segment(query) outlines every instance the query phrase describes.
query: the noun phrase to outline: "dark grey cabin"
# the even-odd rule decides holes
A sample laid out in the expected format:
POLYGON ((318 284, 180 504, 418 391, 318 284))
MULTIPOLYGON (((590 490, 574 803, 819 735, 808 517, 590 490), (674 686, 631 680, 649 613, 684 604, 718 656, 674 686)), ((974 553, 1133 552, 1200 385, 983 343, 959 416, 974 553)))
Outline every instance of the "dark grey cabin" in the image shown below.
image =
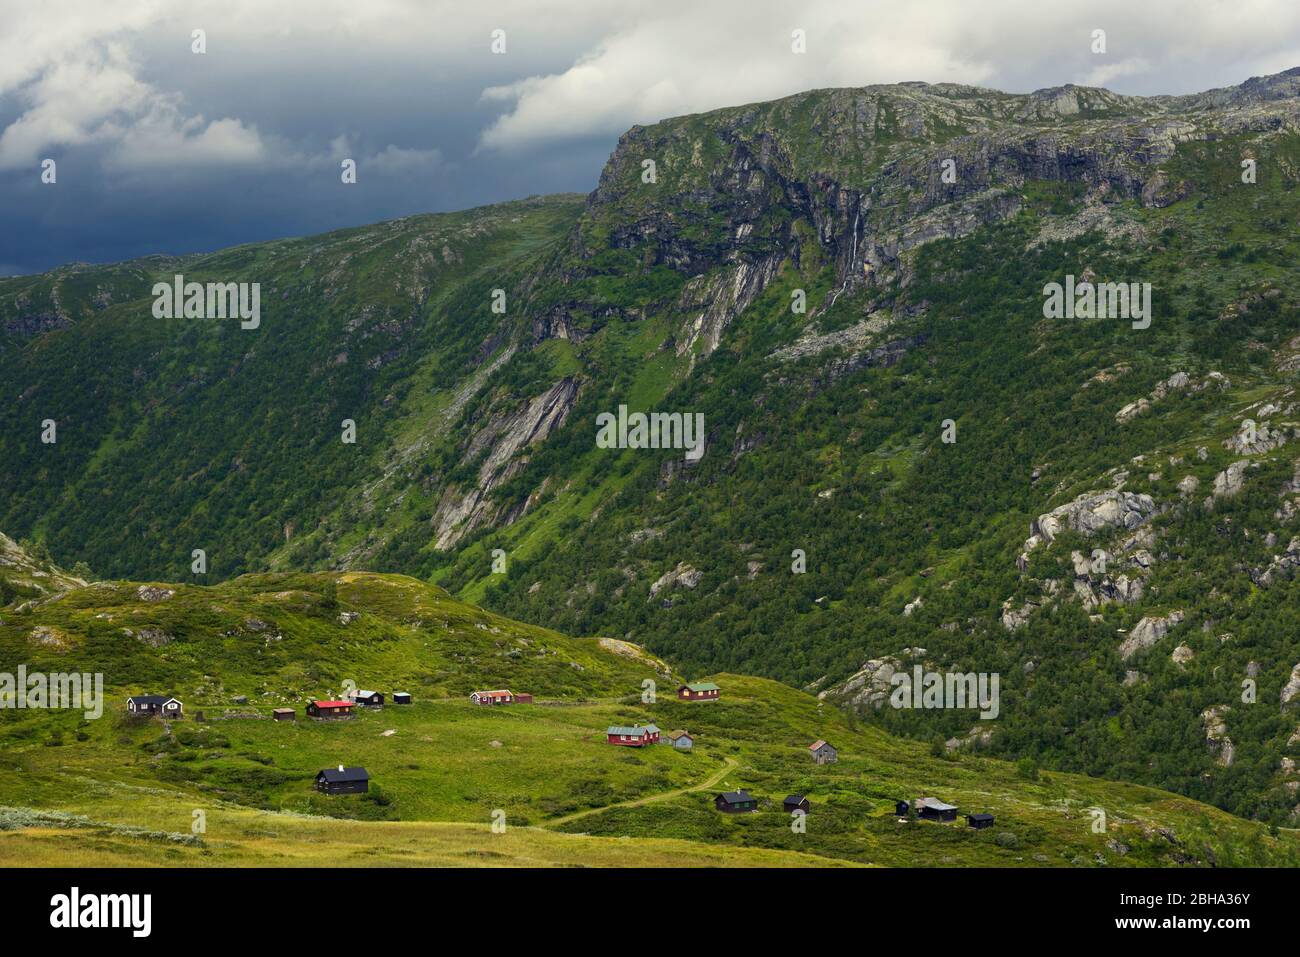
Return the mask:
POLYGON ((316 789, 327 794, 367 793, 370 776, 364 767, 345 767, 341 765, 336 769, 322 769, 316 777, 316 789))
POLYGON ((743 789, 737 791, 721 793, 715 797, 715 808, 726 813, 740 813, 757 811, 757 799, 750 795, 743 789))

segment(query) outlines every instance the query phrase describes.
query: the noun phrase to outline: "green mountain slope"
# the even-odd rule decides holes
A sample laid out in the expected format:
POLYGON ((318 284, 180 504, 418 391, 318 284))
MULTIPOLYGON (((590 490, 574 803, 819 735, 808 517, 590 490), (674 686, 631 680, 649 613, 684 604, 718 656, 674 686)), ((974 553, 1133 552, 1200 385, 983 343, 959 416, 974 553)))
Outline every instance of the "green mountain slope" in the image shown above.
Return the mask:
POLYGON ((1135 98, 1070 86, 1020 96, 945 84, 826 90, 629 130, 587 200, 543 199, 187 259, 71 269, 0 283, 0 375, 15 395, 0 428, 0 526, 45 543, 57 558, 119 577, 178 579, 199 547, 209 554, 208 582, 251 570, 376 569, 414 574, 476 604, 570 633, 620 635, 692 671, 760 674, 854 705, 869 723, 956 751, 974 748, 1052 768, 1159 786, 1277 826, 1297 822, 1300 740, 1296 414, 1295 222, 1300 215, 1300 70, 1194 96, 1135 98), (182 267, 189 276, 264 282, 262 328, 151 318, 148 286, 182 267), (958 710, 897 710, 886 706, 890 672, 918 663, 931 670, 1000 674, 1003 701, 996 722, 958 710), (619 409, 703 412, 708 447, 697 465, 672 450, 597 448, 596 417, 619 409), (1044 318, 1044 287, 1070 276, 1151 285, 1151 322, 1044 318), (56 445, 39 443, 42 419, 60 422, 56 445), (357 422, 357 444, 339 441, 341 419, 357 422))
POLYGON ((629 644, 567 637, 483 612, 409 578, 355 573, 253 575, 208 587, 103 581, 2 611, 0 671, 101 671, 108 695, 102 718, 88 720, 73 710, 0 711, 0 859, 7 864, 324 864, 351 853, 374 865, 404 864, 897 865, 1092 866, 1289 865, 1300 863, 1300 839, 1166 792, 1067 774, 1036 772, 973 754, 944 755, 857 723, 823 701, 770 680, 721 674, 722 701, 695 705, 674 700, 676 681, 664 664, 629 644), (352 721, 317 723, 302 716, 303 699, 338 691, 349 679, 368 687, 412 690, 415 704, 364 712, 352 721), (895 801, 930 795, 997 816, 994 830, 898 819, 895 801), (691 730, 697 743, 689 754, 662 745, 636 750, 607 745, 604 728, 632 722, 691 730), (317 770, 337 764, 364 765, 373 777, 369 794, 326 798, 311 788, 317 770), (180 722, 126 718, 125 695, 144 691, 178 695, 187 711, 180 722), (536 704, 491 708, 469 703, 466 692, 487 684, 534 692, 536 704), (761 798, 759 813, 732 817, 713 810, 714 793, 739 786, 761 798), (839 747, 838 764, 814 766, 806 746, 820 736, 839 747), (792 791, 808 795, 813 807, 799 829, 780 803, 792 791), (300 707, 294 723, 269 720, 273 706, 300 707), (657 684, 656 700, 645 701, 646 680, 657 684))

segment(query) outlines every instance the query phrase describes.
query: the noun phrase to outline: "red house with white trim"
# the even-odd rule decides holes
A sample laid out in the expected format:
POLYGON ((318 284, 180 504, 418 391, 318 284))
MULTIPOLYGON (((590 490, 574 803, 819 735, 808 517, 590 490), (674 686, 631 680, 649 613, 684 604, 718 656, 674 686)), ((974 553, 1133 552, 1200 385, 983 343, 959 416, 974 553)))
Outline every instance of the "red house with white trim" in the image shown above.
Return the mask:
POLYGON ((651 724, 646 726, 612 726, 607 729, 607 744, 637 747, 659 743, 660 731, 655 725, 651 724))
POLYGON ((499 690, 479 691, 472 692, 469 700, 480 705, 496 705, 512 703, 516 698, 508 688, 499 690))

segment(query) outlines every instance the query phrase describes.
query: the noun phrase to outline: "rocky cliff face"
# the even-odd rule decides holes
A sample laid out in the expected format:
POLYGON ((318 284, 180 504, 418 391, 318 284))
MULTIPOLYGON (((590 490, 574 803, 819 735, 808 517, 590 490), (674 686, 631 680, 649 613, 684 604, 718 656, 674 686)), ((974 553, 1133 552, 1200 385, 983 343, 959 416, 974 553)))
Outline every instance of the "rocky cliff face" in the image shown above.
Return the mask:
POLYGON ((495 414, 471 436, 463 450, 464 461, 481 461, 475 483, 467 489, 451 486, 446 487, 432 520, 437 548, 447 548, 481 527, 499 522, 508 523, 517 519, 535 502, 533 497, 511 509, 492 501, 492 492, 527 466, 526 449, 544 442, 563 423, 577 398, 578 386, 573 378, 565 378, 515 411, 495 414))
MULTIPOLYGON (((661 264, 690 277, 712 276, 679 305, 700 310, 681 342, 691 344, 703 333, 708 351, 715 347, 721 331, 771 279, 782 260, 798 265, 814 251, 834 264, 836 295, 863 286, 886 292, 891 280, 908 281, 908 252, 936 239, 960 237, 1013 216, 1022 208, 1019 192, 1030 180, 1070 184, 1108 204, 1133 199, 1145 206, 1166 206, 1189 195, 1190 184, 1172 179, 1159 168, 1182 143, 1295 129, 1300 119, 1295 70, 1229 90, 1188 97, 1125 98, 1104 90, 1067 86, 1019 96, 951 84, 913 84, 803 93, 772 103, 721 110, 632 129, 622 137, 588 202, 587 215, 574 240, 574 276, 606 249, 634 251, 645 264, 661 264)), ((568 328, 561 315, 545 322, 546 328, 568 328)))
POLYGON ((45 598, 78 587, 84 586, 86 581, 62 570, 51 562, 37 558, 6 535, 0 532, 0 587, 0 594, 11 600, 18 601, 24 598, 45 598))

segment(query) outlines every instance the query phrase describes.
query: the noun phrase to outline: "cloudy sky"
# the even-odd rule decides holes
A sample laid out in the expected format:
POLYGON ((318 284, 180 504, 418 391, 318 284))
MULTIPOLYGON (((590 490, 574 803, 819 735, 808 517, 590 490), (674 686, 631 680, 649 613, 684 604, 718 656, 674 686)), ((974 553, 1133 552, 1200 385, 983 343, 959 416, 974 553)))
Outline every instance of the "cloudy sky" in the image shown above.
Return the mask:
POLYGON ((1073 81, 1135 94, 1193 92, 1300 65, 1300 5, 1293 0, 1094 0, 895 0, 472 0, 0 0, 0 268, 0 275, 37 271, 69 261, 111 262, 154 252, 188 252, 556 191, 589 191, 620 132, 635 123, 824 87, 917 80, 965 82, 1019 92, 1073 81), (356 160, 358 183, 340 183, 340 162, 356 160), (790 52, 794 29, 806 31, 807 53, 790 52), (1092 32, 1106 30, 1106 53, 1092 53, 1092 32), (42 163, 54 159, 56 183, 42 183, 42 163), (195 30, 205 31, 206 52, 194 53, 195 30), (494 30, 504 33, 504 52, 493 52, 494 30))

